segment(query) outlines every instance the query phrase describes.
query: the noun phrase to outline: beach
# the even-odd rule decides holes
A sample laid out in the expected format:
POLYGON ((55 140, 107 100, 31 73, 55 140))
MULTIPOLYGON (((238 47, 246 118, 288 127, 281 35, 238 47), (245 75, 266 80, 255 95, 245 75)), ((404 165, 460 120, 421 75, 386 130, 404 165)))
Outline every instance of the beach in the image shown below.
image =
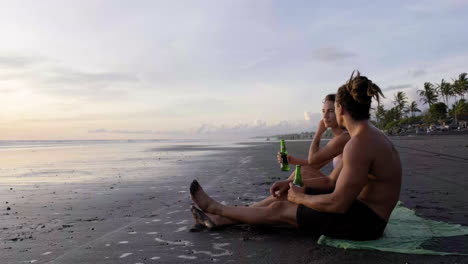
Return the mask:
MULTIPOLYGON (((270 186, 274 181, 287 178, 289 173, 280 171, 275 157, 280 145, 277 141, 252 140, 245 142, 198 142, 186 141, 168 142, 148 141, 126 142, 89 142, 39 145, 23 147, 3 147, 0 151, 5 162, 0 169, 0 222, 0 263, 258 263, 468 263, 468 256, 433 256, 402 254, 363 250, 345 250, 316 244, 318 237, 304 236, 293 228, 238 225, 211 231, 189 232, 194 223, 190 210, 189 184, 197 178, 209 195, 226 204, 246 205, 266 197, 270 186)), ((418 215, 425 218, 468 226, 468 215, 466 171, 468 171, 468 135, 450 136, 412 136, 391 138, 401 156, 403 167, 403 182, 400 199, 405 206, 415 210, 418 215)), ((450 252, 462 252, 468 255, 468 236, 429 240, 423 247, 450 252)), ((290 154, 306 157, 310 141, 287 141, 290 154)), ((325 174, 331 172, 331 164, 322 169, 325 174)))

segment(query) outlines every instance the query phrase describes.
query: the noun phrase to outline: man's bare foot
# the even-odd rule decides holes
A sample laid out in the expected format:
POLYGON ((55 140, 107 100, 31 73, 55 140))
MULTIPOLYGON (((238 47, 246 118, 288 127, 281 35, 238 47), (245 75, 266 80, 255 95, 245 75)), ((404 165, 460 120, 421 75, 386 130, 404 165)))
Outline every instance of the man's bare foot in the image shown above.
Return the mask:
POLYGON ((193 201, 202 211, 214 214, 219 214, 221 210, 222 207, 223 206, 211 198, 206 194, 201 186, 196 179, 191 184, 190 189, 191 197, 193 201))

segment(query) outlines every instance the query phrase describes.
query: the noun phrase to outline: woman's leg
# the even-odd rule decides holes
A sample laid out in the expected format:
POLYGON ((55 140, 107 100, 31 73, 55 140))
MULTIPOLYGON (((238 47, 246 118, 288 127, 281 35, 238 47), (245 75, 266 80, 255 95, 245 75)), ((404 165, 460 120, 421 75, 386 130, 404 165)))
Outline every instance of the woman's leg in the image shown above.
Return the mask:
MULTIPOLYGON (((301 174, 303 178, 304 179, 308 179, 321 177, 325 177, 326 175, 322 173, 319 169, 315 168, 312 166, 304 166, 302 167, 301 168, 301 174)), ((292 175, 292 180, 294 179, 294 175, 292 175)))
MULTIPOLYGON (((206 213, 206 216, 214 223, 218 226, 225 225, 230 225, 237 224, 240 222, 221 215, 212 214, 210 213, 206 213)), ((302 166, 302 173, 303 179, 315 178, 322 177, 326 177, 320 171, 312 166, 302 166)), ((267 207, 274 203, 280 201, 271 195, 266 198, 258 202, 249 205, 249 207, 256 208, 263 207, 267 207)), ((292 172, 288 178, 289 180, 293 180, 295 176, 295 172, 292 172)))

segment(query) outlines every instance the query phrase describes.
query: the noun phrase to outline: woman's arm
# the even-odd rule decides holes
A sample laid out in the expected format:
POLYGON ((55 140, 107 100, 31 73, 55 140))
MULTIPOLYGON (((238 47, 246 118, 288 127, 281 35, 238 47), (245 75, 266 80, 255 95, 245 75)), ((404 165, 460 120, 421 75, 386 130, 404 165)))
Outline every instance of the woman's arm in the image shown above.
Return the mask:
POLYGON ((310 160, 313 155, 320 149, 320 140, 323 134, 326 130, 325 124, 320 119, 317 130, 314 136, 314 138, 310 146, 309 150, 308 159, 303 159, 297 158, 291 155, 288 155, 288 161, 290 164, 297 165, 305 166, 308 165, 315 165, 314 167, 318 168, 318 169, 325 165, 330 159, 325 160, 321 162, 316 162, 321 164, 310 164, 309 160, 310 160))
POLYGON ((323 164, 324 161, 328 161, 341 154, 345 145, 349 141, 350 137, 348 133, 342 133, 341 135, 337 136, 330 140, 328 144, 321 148, 315 147, 321 143, 319 138, 316 143, 315 137, 311 145, 311 151, 309 152, 309 156, 307 161, 309 165, 318 165, 323 164))
POLYGON ((313 155, 318 152, 320 148, 320 144, 321 138, 323 134, 326 130, 325 124, 324 124, 323 120, 320 120, 318 125, 317 130, 314 136, 314 138, 310 146, 309 151, 308 160, 310 160, 313 155))

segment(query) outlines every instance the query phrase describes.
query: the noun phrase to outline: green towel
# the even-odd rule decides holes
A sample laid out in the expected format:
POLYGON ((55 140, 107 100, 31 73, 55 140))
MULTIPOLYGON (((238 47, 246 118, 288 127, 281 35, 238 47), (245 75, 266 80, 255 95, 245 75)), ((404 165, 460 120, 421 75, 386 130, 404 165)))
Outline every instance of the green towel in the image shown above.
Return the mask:
POLYGON ((347 249, 369 249, 401 253, 416 254, 441 255, 466 255, 461 253, 453 253, 428 250, 421 247, 422 243, 434 237, 448 237, 466 235, 468 234, 468 227, 457 224, 453 224, 429 220, 416 216, 414 211, 404 207, 399 203, 393 211, 382 238, 377 240, 363 241, 356 241, 336 239, 324 236, 321 236, 318 241, 319 244, 337 247, 347 249))

